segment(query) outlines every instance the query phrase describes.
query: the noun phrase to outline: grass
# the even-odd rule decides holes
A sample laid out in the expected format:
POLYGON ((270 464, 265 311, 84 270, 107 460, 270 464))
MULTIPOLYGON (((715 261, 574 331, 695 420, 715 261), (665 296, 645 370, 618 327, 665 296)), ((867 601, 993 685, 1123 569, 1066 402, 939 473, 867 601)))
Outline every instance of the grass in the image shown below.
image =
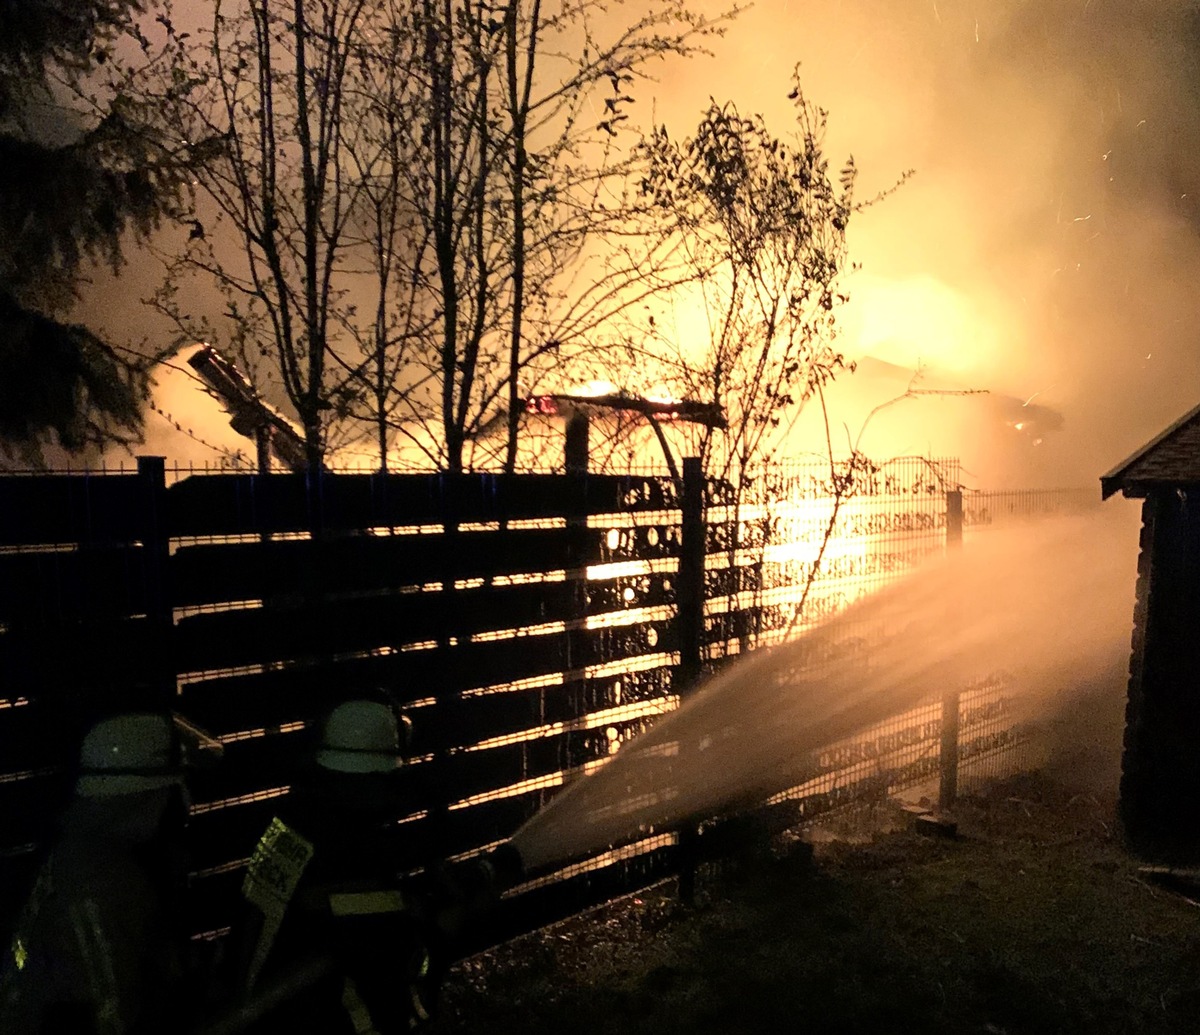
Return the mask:
POLYGON ((463 962, 451 974, 437 1031, 448 1033, 694 1033, 990 1033, 994 1035, 1200 1033, 1200 908, 1144 879, 1114 832, 1112 800, 1068 789, 1050 777, 1034 773, 996 786, 987 794, 959 801, 957 839, 915 833, 903 812, 891 804, 814 834, 798 849, 703 879, 695 907, 680 906, 670 886, 622 901, 463 962))

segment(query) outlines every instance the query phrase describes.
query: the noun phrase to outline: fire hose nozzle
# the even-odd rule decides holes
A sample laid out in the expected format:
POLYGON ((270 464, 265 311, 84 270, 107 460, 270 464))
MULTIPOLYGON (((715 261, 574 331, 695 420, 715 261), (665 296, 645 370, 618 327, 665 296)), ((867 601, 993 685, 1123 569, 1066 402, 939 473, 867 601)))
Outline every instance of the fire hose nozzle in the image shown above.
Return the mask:
POLYGON ((448 909, 452 912, 464 910, 468 913, 477 913, 490 909, 506 890, 520 882, 524 875, 524 866, 518 851, 508 841, 489 853, 458 862, 443 870, 433 885, 433 900, 435 912, 448 909))
POLYGON ((501 892, 521 882, 525 875, 524 863, 516 846, 510 841, 504 843, 484 857, 484 865, 491 870, 493 886, 497 892, 501 892))
POLYGON ((524 874, 524 865, 515 847, 506 842, 489 853, 459 862, 441 871, 428 888, 425 909, 436 925, 446 935, 458 938, 467 927, 476 925, 497 906, 504 892, 521 881, 524 874))

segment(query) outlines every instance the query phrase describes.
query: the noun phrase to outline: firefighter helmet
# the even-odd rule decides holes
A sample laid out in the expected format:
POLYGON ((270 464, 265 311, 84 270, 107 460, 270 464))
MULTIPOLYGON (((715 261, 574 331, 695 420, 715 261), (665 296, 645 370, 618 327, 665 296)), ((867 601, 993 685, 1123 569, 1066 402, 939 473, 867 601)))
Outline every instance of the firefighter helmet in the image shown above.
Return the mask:
POLYGON ((323 725, 321 742, 316 758, 318 766, 330 770, 349 773, 372 773, 387 772, 397 768, 403 763, 402 736, 406 734, 409 720, 384 703, 368 700, 350 700, 339 705, 330 712, 323 725))
POLYGON ((128 794, 183 784, 179 753, 179 744, 171 718, 164 713, 128 713, 101 720, 88 731, 81 745, 76 794, 82 797, 96 798, 128 794))

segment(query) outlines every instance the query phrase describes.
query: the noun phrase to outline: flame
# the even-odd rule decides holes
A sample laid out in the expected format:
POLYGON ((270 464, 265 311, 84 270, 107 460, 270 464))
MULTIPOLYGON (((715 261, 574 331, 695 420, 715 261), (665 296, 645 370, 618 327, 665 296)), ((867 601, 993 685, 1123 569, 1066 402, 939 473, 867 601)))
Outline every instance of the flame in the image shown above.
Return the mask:
POLYGON ((1003 334, 996 318, 981 299, 966 296, 935 277, 925 275, 895 279, 865 276, 855 279, 841 319, 850 352, 874 357, 914 371, 928 364, 949 375, 980 378, 984 371, 997 369, 1002 359, 1003 334))
POLYGON ((676 404, 682 401, 663 385, 659 384, 652 388, 642 394, 642 398, 649 402, 667 404, 676 404))
POLYGON ((612 382, 605 380, 591 380, 582 385, 568 390, 565 394, 575 397, 582 398, 596 397, 600 396, 618 394, 620 389, 612 382))

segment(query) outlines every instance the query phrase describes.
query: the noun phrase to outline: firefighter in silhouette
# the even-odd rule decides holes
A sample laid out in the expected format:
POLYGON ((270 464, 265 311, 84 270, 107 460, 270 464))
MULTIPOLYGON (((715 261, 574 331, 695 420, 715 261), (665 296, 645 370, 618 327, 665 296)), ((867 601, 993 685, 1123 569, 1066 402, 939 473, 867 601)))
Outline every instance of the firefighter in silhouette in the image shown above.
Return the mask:
POLYGON ((258 842, 243 885, 243 916, 231 935, 230 955, 234 963, 235 1002, 224 1021, 212 1029, 222 1031, 351 1033, 371 1030, 386 1035, 418 1029, 431 1017, 438 978, 433 969, 429 930, 418 903, 404 893, 396 865, 396 818, 405 811, 398 778, 408 737, 409 721, 384 702, 364 699, 341 702, 325 718, 314 759, 258 842))
POLYGON ((131 1035, 173 1030, 167 1019, 180 976, 181 898, 187 877, 183 841, 186 813, 179 735, 167 713, 139 712, 114 716, 94 724, 82 742, 75 792, 61 819, 59 832, 19 919, 0 974, 0 1031, 7 1035, 131 1035))

